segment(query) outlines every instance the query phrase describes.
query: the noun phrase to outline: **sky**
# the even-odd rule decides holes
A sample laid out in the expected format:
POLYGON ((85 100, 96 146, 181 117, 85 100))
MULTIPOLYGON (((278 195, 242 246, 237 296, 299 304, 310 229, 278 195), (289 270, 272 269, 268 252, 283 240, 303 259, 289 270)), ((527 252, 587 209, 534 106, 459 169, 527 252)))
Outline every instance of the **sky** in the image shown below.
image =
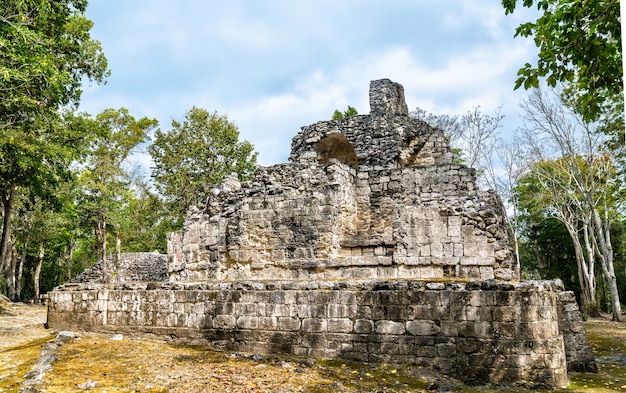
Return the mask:
MULTIPOLYGON (((478 106, 483 113, 492 114, 500 107, 505 117, 501 131, 506 138, 519 124, 520 103, 527 94, 524 90, 513 91, 518 68, 535 60, 537 51, 531 39, 514 38, 514 29, 521 23, 536 19, 535 11, 522 9, 506 16, 499 0, 192 0, 90 0, 86 14, 94 23, 91 37, 101 42, 112 73, 105 85, 85 84, 80 110, 95 115, 107 108, 127 108, 134 117, 157 118, 163 131, 171 129, 171 120, 181 121, 187 111, 196 106, 225 115, 239 127, 240 139, 251 142, 258 153, 258 163, 264 166, 287 162, 292 139, 303 126, 330 119, 335 109, 345 110, 349 104, 361 114, 369 114, 369 84, 371 80, 388 78, 403 85, 409 111, 418 107, 436 114, 463 114, 478 106)), ((149 156, 137 153, 135 160, 145 168, 150 167, 149 156)))

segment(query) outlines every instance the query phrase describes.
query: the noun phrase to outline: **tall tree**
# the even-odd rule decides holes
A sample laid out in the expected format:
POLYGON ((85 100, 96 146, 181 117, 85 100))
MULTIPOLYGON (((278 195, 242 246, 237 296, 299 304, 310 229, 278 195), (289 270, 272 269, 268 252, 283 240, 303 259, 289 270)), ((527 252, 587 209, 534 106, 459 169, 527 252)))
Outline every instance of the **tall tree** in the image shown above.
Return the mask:
POLYGON ((157 189, 166 199, 175 215, 174 219, 180 225, 190 207, 205 203, 210 189, 220 182, 224 176, 235 171, 241 180, 249 179, 255 170, 257 153, 253 152, 254 146, 247 141, 239 141, 239 129, 225 116, 220 116, 215 111, 211 113, 204 109, 194 107, 186 113, 183 122, 172 121, 172 129, 165 132, 158 130, 153 141, 148 150, 154 162, 152 174, 157 189))
POLYGON ((95 238, 94 252, 97 259, 106 259, 107 253, 107 239, 108 227, 112 226, 116 233, 116 251, 120 253, 120 227, 122 219, 119 215, 123 212, 123 208, 131 194, 131 189, 127 174, 123 167, 124 163, 136 147, 147 139, 150 133, 158 124, 155 119, 142 118, 137 121, 124 107, 118 110, 108 109, 97 115, 93 123, 95 137, 90 147, 85 169, 81 174, 81 181, 84 199, 81 204, 82 208, 93 227, 95 238))
POLYGON ((583 225, 584 235, 589 237, 590 248, 587 252, 593 252, 599 263, 610 290, 613 318, 621 321, 621 308, 613 260, 614 256, 611 238, 611 225, 621 210, 623 180, 615 169, 614 161, 610 153, 603 150, 606 145, 604 136, 597 131, 593 123, 586 122, 564 102, 558 92, 544 93, 536 89, 523 104, 525 115, 525 137, 539 165, 543 162, 553 162, 549 170, 536 171, 547 191, 561 189, 557 195, 566 198, 555 203, 565 203, 565 208, 583 225))
MULTIPOLYGON (((596 296, 597 284, 595 274, 596 252, 590 234, 591 223, 589 214, 576 185, 576 178, 569 167, 573 163, 565 158, 549 161, 542 161, 534 163, 526 175, 517 182, 518 207, 534 220, 530 222, 531 227, 538 225, 542 222, 555 218, 564 225, 572 241, 577 268, 580 293, 581 306, 584 312, 589 313, 596 309, 596 296)), ((585 161, 579 158, 576 164, 580 166, 580 172, 584 173, 585 177, 592 176, 591 171, 598 171, 600 168, 587 168, 585 161)))
POLYGON ((0 202, 2 209, 2 231, 0 235, 0 268, 4 267, 11 251, 13 209, 20 188, 36 189, 41 188, 43 183, 54 183, 60 172, 66 170, 70 162, 75 159, 83 137, 75 128, 61 125, 59 108, 77 104, 80 98, 83 77, 100 83, 108 74, 106 60, 102 53, 99 42, 92 40, 89 34, 92 24, 83 14, 88 2, 84 0, 7 0, 0 3, 0 202))
MULTIPOLYGON (((597 120, 607 108, 623 101, 622 41, 620 18, 620 2, 616 0, 597 0, 581 1, 559 0, 522 0, 523 6, 531 8, 536 5, 541 14, 536 21, 521 24, 516 30, 515 36, 533 37, 536 45, 539 49, 538 58, 535 65, 527 63, 519 70, 515 88, 522 86, 527 89, 539 87, 539 79, 544 77, 549 87, 555 87, 559 82, 573 88, 569 92, 575 108, 586 122, 597 120)), ((514 12, 520 0, 502 0, 506 15, 514 12)))

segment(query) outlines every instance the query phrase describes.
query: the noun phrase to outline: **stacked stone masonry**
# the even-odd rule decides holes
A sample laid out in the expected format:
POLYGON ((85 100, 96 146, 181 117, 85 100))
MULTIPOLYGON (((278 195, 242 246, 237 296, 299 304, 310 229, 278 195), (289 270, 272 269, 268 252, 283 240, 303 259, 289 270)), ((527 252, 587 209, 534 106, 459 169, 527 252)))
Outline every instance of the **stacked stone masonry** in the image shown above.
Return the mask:
POLYGON ((317 123, 303 128, 293 139, 289 163, 258 169, 253 180, 240 183, 235 175, 228 176, 211 193, 204 206, 190 209, 182 230, 168 236, 168 256, 151 257, 151 262, 104 262, 75 282, 56 289, 50 295, 48 322, 54 328, 153 334, 201 343, 218 349, 255 352, 285 352, 303 356, 338 357, 370 362, 400 362, 430 367, 472 383, 529 381, 561 386, 567 384, 567 369, 592 370, 595 366, 574 298, 556 282, 519 282, 519 269, 511 252, 502 203, 494 192, 478 190, 475 170, 454 163, 452 152, 443 132, 409 116, 401 84, 379 79, 370 83, 370 114, 317 123))
POLYGON ((425 283, 421 281, 365 281, 343 286, 336 282, 250 282, 186 285, 166 283, 155 283, 114 287, 74 285, 52 293, 49 323, 62 328, 129 333, 137 332, 179 337, 220 350, 291 354, 329 358, 337 357, 368 362, 396 362, 432 367, 437 371, 455 376, 473 384, 541 381, 560 386, 567 382, 563 337, 559 332, 557 289, 552 282, 537 282, 520 290, 511 284, 497 284, 493 282, 448 283, 425 283))
POLYGON ((167 270, 167 256, 156 252, 138 252, 136 253, 125 253, 118 256, 110 256, 105 260, 101 260, 92 267, 84 271, 72 281, 74 282, 83 283, 109 283, 132 282, 166 281, 168 279, 167 270))

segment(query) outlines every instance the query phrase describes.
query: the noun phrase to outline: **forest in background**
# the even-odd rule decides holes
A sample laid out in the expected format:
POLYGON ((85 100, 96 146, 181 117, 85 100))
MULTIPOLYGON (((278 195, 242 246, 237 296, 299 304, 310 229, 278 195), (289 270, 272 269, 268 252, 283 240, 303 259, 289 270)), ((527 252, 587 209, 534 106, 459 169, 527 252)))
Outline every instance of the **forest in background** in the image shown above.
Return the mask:
MULTIPOLYGON (((208 191, 230 172, 238 172, 241 181, 251 178, 258 157, 249 141, 240 141, 237 126, 224 115, 195 106, 163 131, 155 119, 136 118, 124 108, 110 108, 94 116, 76 111, 84 82, 104 83, 110 71, 100 43, 89 35, 93 24, 84 16, 87 0, 10 0, 0 3, 0 195, 1 208, 0 265, 2 292, 13 300, 29 301, 65 282, 106 256, 135 251, 166 251, 166 233, 180 229, 189 206, 204 204, 208 191), (153 162, 150 175, 128 165, 128 159, 140 149, 147 149, 153 162)), ((506 139, 501 135, 501 113, 484 114, 478 106, 461 115, 431 114, 417 107, 410 115, 443 129, 449 137, 458 161, 477 170, 483 187, 496 189, 506 206, 512 245, 525 278, 562 278, 567 288, 576 292, 584 313, 611 312, 614 319, 621 319, 620 299, 626 298, 626 238, 624 210, 624 114, 622 56, 619 1, 598 1, 584 5, 561 0, 537 1, 502 0, 504 12, 511 13, 518 7, 537 7, 541 12, 540 19, 519 25, 516 35, 534 38, 539 51, 535 66, 530 61, 520 68, 515 88, 529 89, 528 97, 521 105, 524 126, 506 139)), ((342 113, 336 110, 332 118, 357 114, 353 107, 342 113)))

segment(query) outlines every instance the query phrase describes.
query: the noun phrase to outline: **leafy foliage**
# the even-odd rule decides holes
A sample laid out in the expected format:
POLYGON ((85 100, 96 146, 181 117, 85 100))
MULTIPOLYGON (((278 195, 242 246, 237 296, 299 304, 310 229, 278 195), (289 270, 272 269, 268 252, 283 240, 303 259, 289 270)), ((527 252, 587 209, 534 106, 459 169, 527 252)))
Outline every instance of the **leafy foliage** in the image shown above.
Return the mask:
MULTIPOLYGON (((544 78, 550 87, 555 87, 559 82, 570 86, 569 95, 576 109, 587 122, 597 120, 604 111, 603 107, 610 106, 610 101, 619 102, 623 91, 622 79, 623 75, 621 45, 620 2, 615 0, 596 0, 580 1, 558 0, 523 0, 522 5, 529 8, 535 5, 542 14, 536 21, 521 24, 516 30, 515 36, 533 37, 539 52, 536 65, 526 64, 519 70, 515 88, 522 86, 526 89, 538 87, 540 78, 544 78)), ((514 12, 519 2, 518 0, 502 0, 506 15, 514 12)))
POLYGON ((92 40, 89 34, 92 23, 82 15, 87 4, 86 0, 7 0, 0 3, 0 202, 2 206, 2 230, 0 244, 0 271, 4 271, 7 282, 13 282, 15 264, 11 256, 13 219, 13 211, 17 200, 24 195, 35 195, 47 200, 49 194, 54 194, 54 187, 68 177, 68 166, 83 152, 81 148, 89 135, 84 133, 72 116, 62 116, 61 108, 77 104, 80 98, 83 78, 102 82, 108 74, 106 60, 97 41, 92 40))
POLYGON ((86 77, 101 83, 108 74, 106 59, 102 53, 100 43, 91 39, 89 32, 93 24, 83 14, 87 4, 87 0, 4 0, 0 7, 0 129, 31 123, 33 116, 55 117, 58 107, 78 103, 81 93, 82 78, 86 77))
POLYGON ((176 221, 181 222, 190 207, 204 203, 211 188, 220 182, 224 176, 235 171, 241 180, 248 180, 255 170, 257 153, 253 153, 254 146, 246 141, 240 142, 238 128, 225 116, 220 116, 215 111, 211 113, 204 109, 194 107, 186 113, 184 122, 172 121, 172 129, 165 132, 157 130, 153 143, 148 150, 154 162, 152 174, 157 189, 166 199, 174 213, 176 221))
POLYGON ((334 112, 331 119, 335 120, 347 117, 358 115, 358 114, 357 110, 353 107, 352 106, 348 106, 346 110, 342 112, 337 109, 334 112))
POLYGON ((157 120, 145 118, 137 120, 124 108, 118 110, 107 109, 98 115, 92 123, 95 137, 90 147, 90 153, 80 177, 82 193, 81 209, 87 221, 93 226, 96 239, 94 251, 98 259, 106 257, 107 226, 112 226, 117 230, 118 234, 124 218, 121 214, 124 207, 132 197, 130 186, 123 164, 136 147, 147 139, 150 132, 157 124, 157 120))

